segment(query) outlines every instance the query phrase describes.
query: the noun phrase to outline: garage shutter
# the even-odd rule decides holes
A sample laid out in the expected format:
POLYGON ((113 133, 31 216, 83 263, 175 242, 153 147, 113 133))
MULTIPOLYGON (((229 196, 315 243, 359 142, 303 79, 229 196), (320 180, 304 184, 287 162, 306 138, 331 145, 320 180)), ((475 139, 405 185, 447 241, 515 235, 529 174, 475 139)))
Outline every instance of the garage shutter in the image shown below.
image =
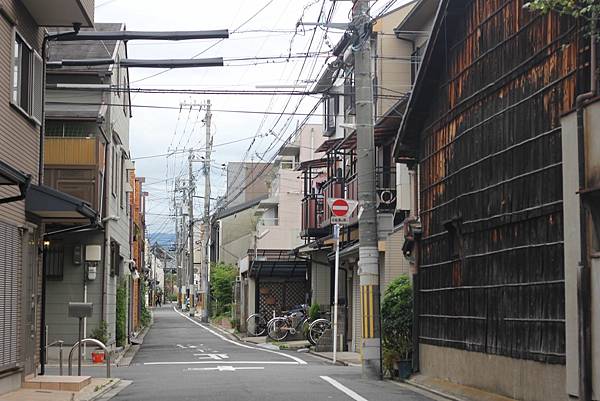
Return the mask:
POLYGON ((15 367, 18 361, 18 353, 19 291, 19 277, 21 270, 21 241, 19 229, 17 227, 0 222, 0 371, 15 367))

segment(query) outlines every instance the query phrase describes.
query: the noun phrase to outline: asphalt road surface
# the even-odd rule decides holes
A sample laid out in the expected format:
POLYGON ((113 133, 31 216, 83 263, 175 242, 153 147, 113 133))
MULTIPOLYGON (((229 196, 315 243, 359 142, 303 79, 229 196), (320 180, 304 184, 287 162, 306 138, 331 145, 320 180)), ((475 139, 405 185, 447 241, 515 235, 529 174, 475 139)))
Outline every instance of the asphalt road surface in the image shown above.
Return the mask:
MULTIPOLYGON (((306 353, 276 351, 236 341, 223 332, 180 313, 168 305, 154 310, 154 324, 145 337, 143 344, 129 367, 113 368, 113 376, 133 381, 112 400, 121 401, 183 401, 188 400, 227 401, 239 400, 256 401, 297 401, 320 400, 343 401, 432 401, 430 398, 389 382, 362 380, 359 367, 333 366, 330 362, 306 353)), ((93 375, 101 375, 101 370, 94 368, 93 375)))

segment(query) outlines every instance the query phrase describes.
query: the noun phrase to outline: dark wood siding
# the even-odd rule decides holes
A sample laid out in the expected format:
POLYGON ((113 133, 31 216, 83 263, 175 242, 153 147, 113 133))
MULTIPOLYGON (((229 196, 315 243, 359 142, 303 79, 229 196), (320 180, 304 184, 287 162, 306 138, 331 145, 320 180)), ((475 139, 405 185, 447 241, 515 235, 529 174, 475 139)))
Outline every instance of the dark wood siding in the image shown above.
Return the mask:
POLYGON ((419 337, 423 343, 548 362, 564 363, 565 347, 561 145, 560 115, 573 108, 583 70, 578 69, 584 49, 574 20, 556 15, 543 16, 523 9, 524 0, 475 0, 448 2, 456 8, 448 11, 436 42, 442 48, 434 62, 442 66, 440 84, 434 92, 427 94, 431 102, 421 134, 420 155, 420 185, 423 232, 419 286, 419 337))

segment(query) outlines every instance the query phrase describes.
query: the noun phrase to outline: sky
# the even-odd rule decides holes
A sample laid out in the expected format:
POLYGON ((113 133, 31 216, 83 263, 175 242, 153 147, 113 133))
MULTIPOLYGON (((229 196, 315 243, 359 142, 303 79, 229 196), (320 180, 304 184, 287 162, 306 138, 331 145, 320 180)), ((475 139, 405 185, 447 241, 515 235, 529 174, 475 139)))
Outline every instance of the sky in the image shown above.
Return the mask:
MULTIPOLYGON (((225 67, 168 70, 154 69, 130 69, 130 88, 231 90, 238 91, 289 91, 288 85, 296 85, 295 91, 308 90, 321 73, 326 63, 332 61, 327 55, 340 38, 341 31, 318 28, 298 23, 324 21, 330 14, 332 22, 348 23, 351 3, 347 1, 315 0, 226 0, 218 1, 196 0, 96 0, 95 22, 124 22, 128 30, 147 30, 160 31, 230 29, 230 38, 223 40, 194 40, 182 42, 133 41, 128 44, 129 57, 139 59, 176 59, 224 57, 225 67), (320 54, 305 57, 307 52, 320 54)), ((319 100, 318 96, 215 94, 162 94, 132 93, 132 105, 137 106, 157 106, 161 108, 134 107, 130 130, 131 157, 135 162, 137 175, 146 178, 144 190, 148 192, 146 221, 150 239, 158 232, 173 232, 172 203, 174 180, 187 174, 187 148, 199 149, 198 156, 202 156, 205 143, 204 109, 184 105, 211 100, 213 111, 211 128, 214 135, 211 178, 214 197, 223 195, 226 187, 226 175, 223 165, 231 161, 253 161, 268 160, 319 100), (292 114, 297 110, 296 115, 279 115, 283 111, 292 114)), ((379 0, 373 3, 372 16, 388 5, 399 6, 407 0, 379 0)), ((194 171, 201 191, 203 180, 200 163, 194 163, 194 171)), ((320 106, 308 122, 320 123, 322 110, 320 106)), ((202 213, 202 200, 195 205, 196 213, 202 213)))

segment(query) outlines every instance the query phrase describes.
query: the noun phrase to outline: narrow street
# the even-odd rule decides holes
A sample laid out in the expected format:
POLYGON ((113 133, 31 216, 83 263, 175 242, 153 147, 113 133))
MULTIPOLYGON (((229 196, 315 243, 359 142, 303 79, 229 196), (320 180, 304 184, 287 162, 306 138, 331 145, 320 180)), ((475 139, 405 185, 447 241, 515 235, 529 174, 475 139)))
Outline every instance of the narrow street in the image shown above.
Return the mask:
MULTIPOLYGON (((142 346, 129 367, 114 368, 114 376, 134 382, 113 399, 122 401, 189 400, 229 401, 236 400, 281 400, 300 401, 313 400, 426 401, 431 399, 402 388, 392 383, 362 380, 359 367, 333 366, 326 361, 309 354, 268 350, 234 341, 212 327, 200 323, 174 310, 170 305, 154 310, 154 324, 146 336, 142 346)), ((94 368, 94 375, 102 374, 101 368, 94 368)))

